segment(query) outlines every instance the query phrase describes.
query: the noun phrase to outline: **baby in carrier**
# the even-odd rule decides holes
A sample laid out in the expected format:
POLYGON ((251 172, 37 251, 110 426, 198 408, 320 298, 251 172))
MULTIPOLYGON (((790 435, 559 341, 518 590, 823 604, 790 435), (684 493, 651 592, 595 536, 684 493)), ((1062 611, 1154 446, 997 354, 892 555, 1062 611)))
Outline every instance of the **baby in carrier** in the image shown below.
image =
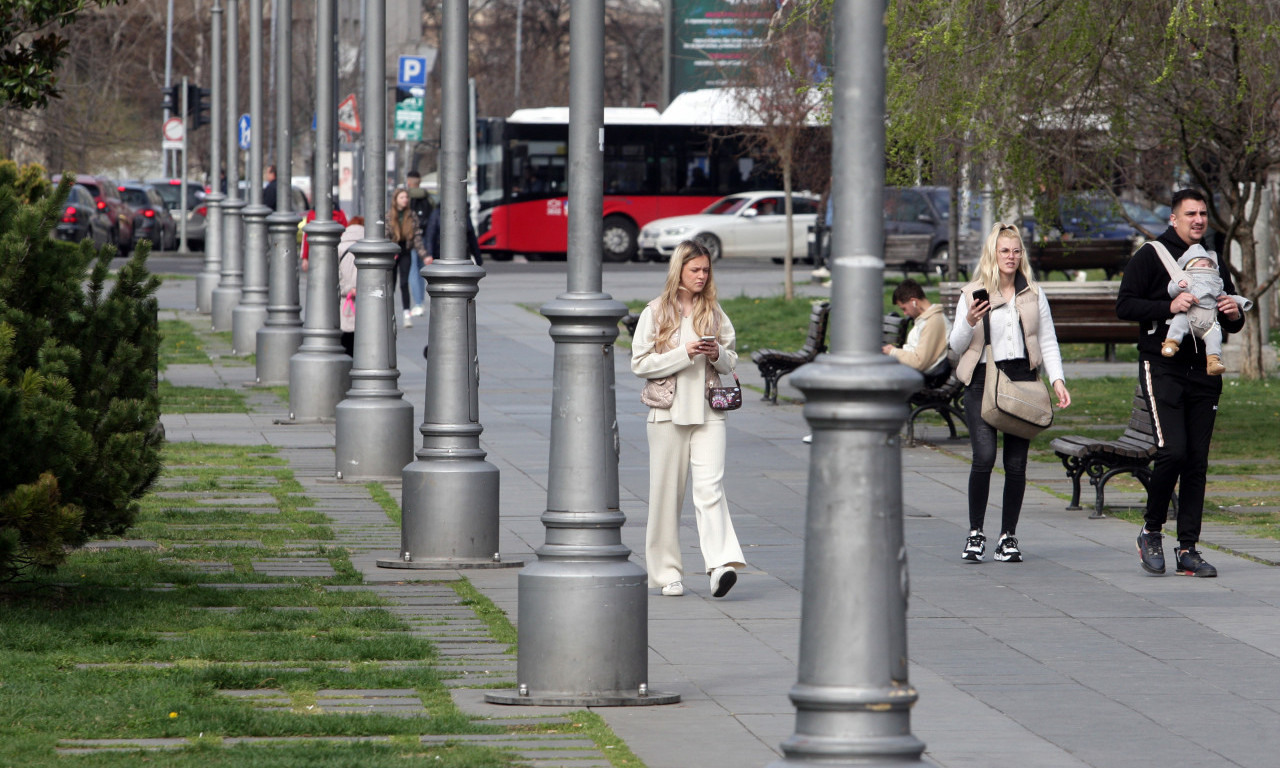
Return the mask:
MULTIPOLYGON (((1203 340, 1207 357, 1206 374, 1219 376, 1226 370, 1221 358, 1223 334, 1217 320, 1217 299, 1225 293, 1215 254, 1197 243, 1188 249, 1178 261, 1178 266, 1184 270, 1186 279, 1169 281, 1168 291, 1171 298, 1183 292, 1191 292, 1196 302, 1187 310, 1174 316, 1169 323, 1169 329, 1161 351, 1164 357, 1174 357, 1188 332, 1203 340)), ((1244 311, 1248 311, 1253 303, 1243 296, 1230 296, 1244 311)))

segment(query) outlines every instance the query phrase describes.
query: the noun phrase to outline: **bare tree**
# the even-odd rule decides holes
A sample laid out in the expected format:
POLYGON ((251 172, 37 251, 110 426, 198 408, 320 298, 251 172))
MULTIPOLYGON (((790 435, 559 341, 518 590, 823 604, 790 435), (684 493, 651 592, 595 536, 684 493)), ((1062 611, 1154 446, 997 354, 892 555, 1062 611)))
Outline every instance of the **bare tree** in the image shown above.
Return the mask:
MULTIPOLYGON (((816 191, 826 192, 830 176, 830 133, 814 129, 825 109, 818 91, 811 87, 822 78, 822 62, 828 15, 819 9, 798 9, 792 5, 783 5, 773 17, 769 35, 755 51, 747 65, 736 68, 733 91, 743 111, 754 125, 744 130, 747 146, 776 162, 785 194, 786 238, 784 290, 786 299, 794 298, 794 225, 792 194, 796 182, 816 191)), ((761 6, 770 9, 775 4, 770 0, 761 6)))

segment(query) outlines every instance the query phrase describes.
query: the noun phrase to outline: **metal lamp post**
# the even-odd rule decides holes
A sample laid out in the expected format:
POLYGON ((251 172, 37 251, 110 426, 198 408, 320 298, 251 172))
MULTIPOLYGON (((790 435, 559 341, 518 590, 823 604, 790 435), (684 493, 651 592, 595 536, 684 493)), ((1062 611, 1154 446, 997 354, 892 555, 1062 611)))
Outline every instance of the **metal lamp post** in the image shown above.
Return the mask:
POLYGON ((386 136, 385 4, 380 0, 365 0, 364 92, 368 113, 362 208, 366 219, 365 238, 352 246, 357 268, 355 356, 350 374, 351 388, 335 410, 336 477, 343 480, 400 478, 403 468, 413 460, 413 409, 396 385, 400 373, 395 368, 393 273, 399 248, 385 236, 386 197, 385 190, 386 136))
POLYGON ((918 697, 907 677, 906 615, 908 584, 902 516, 902 461, 899 431, 908 414, 907 397, 923 383, 920 374, 880 353, 878 321, 882 311, 885 70, 885 0, 853 0, 835 5, 835 77, 833 123, 834 230, 833 234, 831 351, 794 373, 791 381, 805 393, 804 413, 813 432, 807 509, 798 680, 789 693, 797 711, 795 732, 781 744, 784 755, 772 768, 845 765, 880 766, 928 765, 920 758, 925 745, 910 732, 910 709, 918 697))
POLYGON ((523 561, 503 560, 499 554, 499 472, 480 447, 479 437, 483 430, 478 416, 478 360, 474 300, 485 271, 468 259, 465 216, 468 137, 466 0, 447 0, 442 9, 442 126, 440 159, 441 221, 441 256, 423 269, 431 299, 425 409, 417 460, 405 467, 402 474, 402 543, 398 559, 378 561, 378 566, 396 568, 518 567, 523 561))
POLYGON ((219 189, 219 173, 221 168, 222 114, 222 20, 223 11, 219 0, 215 0, 211 12, 211 111, 210 172, 212 177, 211 192, 205 196, 206 213, 205 252, 204 271, 196 277, 197 309, 200 313, 207 314, 212 312, 213 292, 219 283, 222 260, 222 203, 224 196, 219 189))
POLYGON ((296 421, 332 421, 336 407, 349 387, 352 360, 341 347, 338 317, 338 269, 337 246, 344 228, 333 220, 333 155, 336 130, 335 90, 336 0, 319 0, 317 7, 316 135, 315 220, 304 226, 309 248, 309 268, 307 274, 307 308, 299 351, 291 357, 289 374, 290 418, 296 421))
POLYGON ((213 331, 232 330, 234 309, 240 301, 243 285, 243 245, 241 239, 241 213, 245 203, 239 198, 238 130, 238 0, 227 0, 227 45, 226 88, 227 92, 226 121, 227 145, 226 196, 221 205, 223 213, 222 269, 220 282, 213 292, 211 319, 213 331))
POLYGON ((297 231, 302 215, 292 210, 291 69, 292 47, 292 0, 277 0, 274 36, 276 40, 276 167, 277 210, 267 218, 271 242, 269 261, 269 289, 266 321, 256 332, 256 370, 258 382, 261 386, 289 384, 291 358, 299 349, 302 338, 302 326, 298 272, 297 231))
POLYGON ((266 218, 272 211, 264 204, 263 187, 263 128, 265 117, 263 106, 263 0, 249 0, 249 91, 250 139, 248 169, 248 204, 242 210, 244 235, 243 282, 240 302, 233 312, 232 344, 234 353, 243 355, 256 350, 256 333, 265 321, 267 314, 267 264, 266 218))
POLYGON ((629 559, 630 551, 620 540, 625 515, 609 506, 617 500, 606 462, 616 460, 602 416, 613 411, 613 393, 605 368, 612 363, 611 349, 627 307, 602 291, 603 153, 603 1, 573 0, 571 7, 570 71, 568 291, 542 307, 555 343, 550 457, 544 543, 536 552, 539 559, 524 568, 518 578, 519 634, 516 690, 486 693, 486 701, 507 704, 579 706, 613 706, 675 703, 680 696, 647 690, 647 581, 645 571, 629 559))

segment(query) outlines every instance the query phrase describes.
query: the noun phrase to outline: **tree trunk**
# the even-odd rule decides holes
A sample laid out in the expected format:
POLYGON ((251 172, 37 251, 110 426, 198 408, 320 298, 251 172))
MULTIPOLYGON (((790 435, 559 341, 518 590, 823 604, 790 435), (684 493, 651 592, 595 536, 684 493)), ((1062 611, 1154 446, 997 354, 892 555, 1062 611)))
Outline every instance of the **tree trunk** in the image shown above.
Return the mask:
POLYGON ((793 276, 794 254, 794 240, 793 235, 794 229, 792 195, 792 173, 791 163, 784 161, 782 165, 782 170, 784 193, 784 207, 786 219, 786 243, 784 255, 784 296, 787 301, 791 301, 794 297, 794 281, 793 276))
MULTIPOLYGON (((1240 375, 1242 379, 1253 380, 1264 378, 1265 374, 1262 356, 1261 324, 1257 322, 1257 318, 1246 314, 1244 327, 1238 336, 1243 343, 1242 365, 1240 375)), ((1256 243, 1252 228, 1246 227, 1237 233, 1236 241, 1240 247, 1241 261, 1241 275, 1236 287, 1239 294, 1257 302, 1256 261, 1256 243)))

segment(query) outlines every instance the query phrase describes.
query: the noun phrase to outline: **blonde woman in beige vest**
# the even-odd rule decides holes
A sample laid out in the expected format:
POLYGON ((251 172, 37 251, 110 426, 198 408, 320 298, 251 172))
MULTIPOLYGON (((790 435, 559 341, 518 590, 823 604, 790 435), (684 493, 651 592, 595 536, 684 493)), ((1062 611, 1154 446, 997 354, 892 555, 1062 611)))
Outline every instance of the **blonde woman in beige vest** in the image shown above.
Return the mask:
MULTIPOLYGON (((1059 408, 1069 407, 1071 400, 1064 378, 1061 356, 1047 299, 1033 277, 1018 228, 997 223, 988 236, 973 280, 962 288, 950 337, 950 348, 960 357, 955 375, 967 385, 964 402, 973 455, 968 487, 970 529, 961 559, 979 563, 985 555, 986 536, 983 531, 991 477, 996 455, 996 430, 981 418, 986 368, 986 325, 990 325, 991 349, 998 367, 1013 380, 1030 380, 1046 374, 1053 386, 1059 408)), ((1026 465, 1030 440, 1004 432, 1003 439, 1003 466, 1005 474, 1002 504, 1001 532, 994 554, 996 561, 1022 562, 1016 534, 1026 483, 1026 465)))
POLYGON ((664 291, 641 312, 632 344, 632 372, 643 379, 674 377, 674 394, 665 406, 651 405, 646 427, 650 457, 649 505, 646 532, 646 563, 649 587, 660 587, 664 596, 684 595, 683 569, 678 536, 681 510, 688 480, 692 479, 692 497, 701 553, 713 597, 723 597, 737 581, 737 569, 745 567, 744 557, 731 521, 723 484, 726 442, 726 413, 711 408, 706 397, 706 368, 709 363, 719 374, 732 373, 737 363, 735 328, 718 303, 709 254, 702 244, 689 240, 680 243, 672 253, 664 291))

